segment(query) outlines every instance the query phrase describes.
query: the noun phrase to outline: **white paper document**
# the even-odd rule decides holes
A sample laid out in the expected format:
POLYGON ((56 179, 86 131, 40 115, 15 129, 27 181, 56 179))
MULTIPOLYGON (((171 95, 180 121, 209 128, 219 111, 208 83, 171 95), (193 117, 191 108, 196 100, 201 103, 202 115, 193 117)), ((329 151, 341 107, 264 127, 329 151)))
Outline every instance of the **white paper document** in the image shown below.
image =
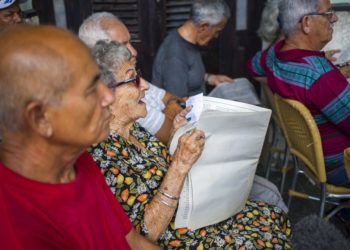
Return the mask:
POLYGON ((178 130, 175 134, 170 146, 170 153, 174 152, 179 138, 185 131, 190 130, 194 126, 204 131, 206 138, 204 150, 201 156, 192 168, 187 177, 180 198, 175 223, 176 228, 186 227, 193 230, 198 228, 217 223, 226 219, 240 211, 244 206, 250 192, 268 125, 271 114, 270 110, 247 104, 211 97, 204 97, 203 102, 203 111, 197 123, 188 125, 178 130))
POLYGON ((193 123, 198 121, 203 109, 203 93, 201 93, 194 96, 189 97, 187 101, 186 102, 186 107, 193 105, 191 106, 193 106, 191 110, 187 115, 186 118, 188 118, 190 123, 193 123))

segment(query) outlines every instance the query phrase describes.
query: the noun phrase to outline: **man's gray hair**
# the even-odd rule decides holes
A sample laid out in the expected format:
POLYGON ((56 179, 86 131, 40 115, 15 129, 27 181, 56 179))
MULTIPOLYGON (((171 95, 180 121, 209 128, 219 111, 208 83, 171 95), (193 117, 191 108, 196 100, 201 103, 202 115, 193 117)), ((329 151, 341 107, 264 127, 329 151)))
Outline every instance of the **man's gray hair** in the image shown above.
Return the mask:
POLYGON ((280 34, 280 25, 278 21, 279 11, 278 7, 280 0, 268 0, 266 3, 261 16, 260 25, 258 30, 257 33, 260 38, 266 42, 271 43, 272 43, 277 39, 280 34))
POLYGON ((316 12, 318 11, 319 4, 319 0, 281 0, 279 6, 280 18, 281 26, 283 34, 287 37, 292 34, 298 31, 298 24, 303 17, 309 13, 316 12))
POLYGON ((101 72, 101 79, 107 86, 111 84, 117 82, 114 76, 113 71, 117 70, 122 64, 131 60, 132 56, 129 50, 126 45, 115 42, 116 41, 107 42, 103 40, 99 40, 92 49, 92 54, 100 68, 101 72))
POLYGON ((214 26, 220 23, 224 18, 229 19, 231 15, 229 6, 227 4, 224 0, 194 0, 192 6, 190 19, 197 25, 199 25, 203 23, 207 23, 210 26, 214 26))
POLYGON ((115 22, 120 22, 120 19, 111 13, 105 12, 99 12, 93 14, 86 19, 84 20, 79 29, 78 35, 81 40, 90 48, 91 48, 100 40, 110 41, 111 39, 106 26, 104 22, 108 20, 117 21, 115 22))

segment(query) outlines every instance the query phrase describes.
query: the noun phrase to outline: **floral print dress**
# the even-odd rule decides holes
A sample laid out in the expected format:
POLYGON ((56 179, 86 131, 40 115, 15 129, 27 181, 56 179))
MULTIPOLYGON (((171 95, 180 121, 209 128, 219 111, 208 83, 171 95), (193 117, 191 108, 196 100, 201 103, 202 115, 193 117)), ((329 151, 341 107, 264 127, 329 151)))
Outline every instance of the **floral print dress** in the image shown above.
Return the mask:
MULTIPOLYGON (((89 150, 105 177, 107 183, 131 220, 136 231, 144 235, 148 233, 143 219, 145 209, 156 193, 166 173, 171 160, 167 147, 143 128, 135 123, 130 133, 148 150, 140 150, 130 142, 112 131, 107 140, 93 147, 89 150)), ((291 249, 290 243, 291 231, 290 222, 284 213, 280 208, 269 205, 263 202, 247 201, 245 208, 239 213, 220 223, 192 231, 186 228, 174 229, 174 217, 168 227, 157 242, 165 249, 240 249, 291 249)))

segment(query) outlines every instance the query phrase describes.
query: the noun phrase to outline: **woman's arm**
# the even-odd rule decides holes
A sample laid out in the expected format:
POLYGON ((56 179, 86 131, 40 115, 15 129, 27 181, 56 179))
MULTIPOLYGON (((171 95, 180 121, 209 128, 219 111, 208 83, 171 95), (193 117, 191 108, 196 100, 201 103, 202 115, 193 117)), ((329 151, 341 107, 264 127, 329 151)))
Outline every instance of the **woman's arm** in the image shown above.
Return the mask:
POLYGON ((131 249, 136 250, 158 250, 163 249, 152 242, 150 242, 150 241, 139 234, 133 229, 126 235, 126 239, 131 249))
POLYGON ((199 157, 204 147, 204 132, 199 130, 193 129, 190 133, 186 133, 180 137, 177 149, 174 155, 174 159, 170 165, 157 194, 153 198, 151 202, 145 211, 144 216, 144 221, 149 232, 148 236, 152 241, 156 241, 164 231, 173 217, 186 175, 199 157))

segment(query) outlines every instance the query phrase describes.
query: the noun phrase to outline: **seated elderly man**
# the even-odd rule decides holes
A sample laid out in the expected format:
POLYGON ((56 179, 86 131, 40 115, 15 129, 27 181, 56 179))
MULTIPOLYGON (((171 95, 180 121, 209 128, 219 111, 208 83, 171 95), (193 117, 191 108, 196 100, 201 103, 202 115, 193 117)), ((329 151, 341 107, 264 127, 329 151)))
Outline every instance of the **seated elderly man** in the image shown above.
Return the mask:
MULTIPOLYGON (((139 119, 139 123, 164 143, 168 142, 172 129, 173 120, 176 114, 180 112, 183 109, 177 104, 177 100, 181 101, 181 99, 173 95, 169 92, 167 92, 149 83, 149 88, 146 92, 144 100, 147 106, 147 116, 139 119)), ((94 13, 83 22, 79 30, 79 38, 86 43, 88 47, 92 48, 99 40, 114 41, 123 44, 125 44, 130 51, 134 60, 136 61, 137 53, 136 49, 132 45, 130 41, 130 35, 128 29, 119 18, 108 12, 102 12, 98 13, 94 13)))
POLYGON ((19 6, 19 0, 0 0, 0 28, 4 27, 5 26, 16 24, 21 22, 22 21, 21 14, 21 10, 19 6))
POLYGON ((120 205, 113 196, 92 158, 84 150, 90 145, 101 141, 108 135, 110 118, 109 107, 114 100, 113 95, 99 79, 99 70, 88 49, 81 41, 69 32, 49 26, 23 26, 19 25, 5 30, 0 34, 0 128, 3 140, 0 147, 0 248, 5 250, 20 249, 131 249, 160 249, 135 232, 128 218, 120 205))
POLYGON ((253 86, 247 79, 243 78, 233 80, 229 76, 205 73, 205 69, 198 46, 205 46, 222 31, 230 17, 230 9, 224 0, 195 0, 192 5, 191 14, 191 18, 177 29, 169 33, 158 50, 153 66, 152 83, 178 96, 187 97, 201 93, 205 93, 205 83, 215 87, 209 96, 218 97, 253 104, 261 104, 256 94, 253 86))
POLYGON ((265 51, 258 53, 247 65, 252 75, 257 77, 266 75, 270 89, 283 97, 297 100, 301 102, 309 109, 317 124, 321 135, 327 173, 327 182, 337 185, 350 186, 350 182, 347 176, 343 160, 343 150, 350 146, 350 87, 346 79, 333 63, 324 56, 320 51, 332 38, 332 25, 337 21, 337 17, 333 11, 329 0, 281 0, 279 7, 282 30, 286 38, 265 51))
MULTIPOLYGON (((281 32, 280 23, 278 19, 279 14, 279 10, 278 5, 281 0, 268 0, 265 4, 260 22, 259 28, 257 32, 262 41, 262 48, 266 49, 273 44, 285 38, 281 32)), ((334 63, 337 61, 337 57, 344 54, 342 46, 333 46, 333 49, 324 50, 325 57, 334 63), (341 50, 337 48, 342 48, 341 50), (340 55, 336 54, 340 53, 340 55)), ((350 68, 348 65, 344 65, 340 70, 344 76, 348 78, 350 75, 350 68)), ((344 36, 342 40, 347 40, 344 36)), ((325 48, 329 47, 329 43, 325 48)), ((334 37, 334 31, 333 34, 334 37)))

